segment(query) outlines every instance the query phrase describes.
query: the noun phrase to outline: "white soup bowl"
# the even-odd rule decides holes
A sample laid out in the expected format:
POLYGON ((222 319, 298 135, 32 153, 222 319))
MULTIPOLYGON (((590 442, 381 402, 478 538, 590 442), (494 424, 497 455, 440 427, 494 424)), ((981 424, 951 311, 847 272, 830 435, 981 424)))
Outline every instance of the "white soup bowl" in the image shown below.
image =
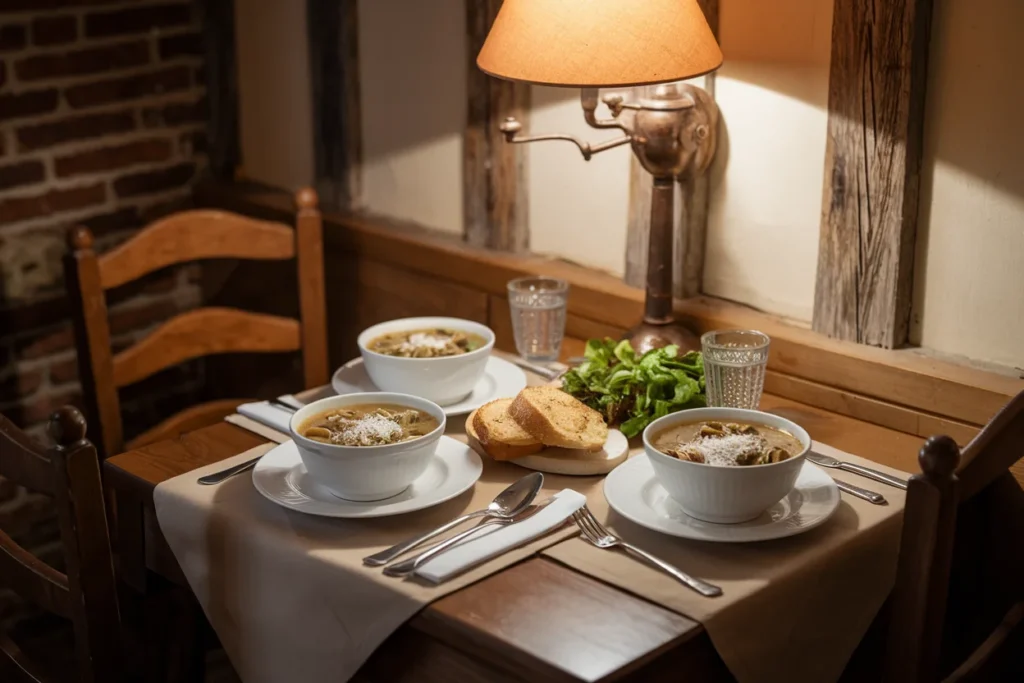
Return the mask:
POLYGON ((341 498, 354 501, 371 501, 389 498, 402 492, 425 471, 437 447, 446 425, 445 413, 437 404, 421 398, 398 393, 366 392, 329 397, 312 402, 294 413, 289 424, 290 431, 304 465, 313 479, 341 498), (426 435, 394 444, 371 446, 349 446, 325 443, 304 437, 298 430, 309 419, 324 412, 356 404, 387 404, 420 410, 437 419, 439 426, 426 435))
POLYGON ((394 320, 369 327, 359 335, 357 341, 366 371, 373 383, 382 391, 399 392, 421 397, 443 406, 456 403, 468 397, 483 375, 495 341, 494 331, 484 325, 464 319, 441 317, 420 317, 394 320), (478 335, 486 341, 481 348, 463 354, 430 358, 410 358, 386 355, 369 350, 369 344, 375 339, 386 334, 435 328, 443 328, 478 335))
POLYGON ((659 483, 686 514, 697 519, 714 523, 739 523, 756 518, 769 507, 787 495, 793 488, 812 441, 804 429, 790 420, 765 412, 732 408, 698 408, 669 414, 652 422, 643 432, 644 447, 659 483), (745 466, 726 466, 689 462, 664 454, 653 446, 654 438, 665 430, 678 425, 705 421, 743 422, 770 427, 789 433, 801 443, 802 450, 788 459, 777 463, 745 466))

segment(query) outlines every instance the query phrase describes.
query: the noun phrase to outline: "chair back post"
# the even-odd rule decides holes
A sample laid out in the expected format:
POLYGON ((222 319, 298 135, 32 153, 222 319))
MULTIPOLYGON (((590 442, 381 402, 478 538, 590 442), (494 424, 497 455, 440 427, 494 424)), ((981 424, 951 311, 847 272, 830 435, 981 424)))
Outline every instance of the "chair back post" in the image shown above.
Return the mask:
POLYGON ((75 408, 67 406, 52 414, 48 427, 49 434, 56 444, 50 451, 55 480, 56 505, 67 567, 68 585, 72 596, 81 596, 71 604, 76 650, 82 680, 88 683, 104 683, 121 680, 121 667, 123 659, 117 591, 97 451, 85 438, 86 421, 75 408))
POLYGON ((919 463, 923 473, 911 477, 908 486, 896 580, 893 592, 892 609, 885 666, 885 680, 891 683, 932 683, 939 680, 940 651, 952 560, 958 503, 958 480, 956 473, 960 460, 960 449, 953 439, 945 436, 930 437, 919 452, 919 463))
POLYGON ((97 257, 93 247, 93 236, 87 228, 79 226, 68 231, 68 248, 65 257, 65 271, 75 333, 79 374, 86 411, 91 429, 91 437, 98 445, 101 456, 105 458, 121 452, 123 444, 123 436, 119 398, 114 380, 110 333, 105 296, 97 257))
POLYGON ((296 192, 295 199, 297 208, 296 227, 296 263, 300 304, 303 369, 306 389, 325 385, 329 378, 329 365, 327 341, 322 219, 318 206, 318 196, 312 188, 306 188, 296 192))

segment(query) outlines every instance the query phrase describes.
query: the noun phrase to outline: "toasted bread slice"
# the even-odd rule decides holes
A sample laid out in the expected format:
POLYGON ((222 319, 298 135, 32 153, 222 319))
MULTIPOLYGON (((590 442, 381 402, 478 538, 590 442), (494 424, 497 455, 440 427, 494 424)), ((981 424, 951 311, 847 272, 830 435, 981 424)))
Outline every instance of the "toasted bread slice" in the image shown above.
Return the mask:
POLYGON ((486 404, 477 409, 467 418, 466 425, 467 436, 478 441, 483 451, 496 460, 510 460, 539 452, 545 446, 523 429, 507 415, 507 408, 513 399, 500 399, 486 404))
POLYGON ((601 449, 608 437, 608 427, 599 413, 558 388, 549 386, 538 386, 524 388, 516 397, 508 408, 508 414, 528 433, 546 445, 572 449, 597 451, 601 449))

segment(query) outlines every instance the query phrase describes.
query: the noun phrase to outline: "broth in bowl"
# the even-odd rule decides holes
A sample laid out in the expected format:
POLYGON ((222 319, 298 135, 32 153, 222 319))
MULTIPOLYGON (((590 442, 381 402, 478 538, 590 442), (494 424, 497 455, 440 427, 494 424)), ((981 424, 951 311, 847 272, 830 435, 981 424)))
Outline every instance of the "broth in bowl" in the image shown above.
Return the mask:
POLYGON ((391 404, 355 404, 328 410, 310 417, 299 426, 298 433, 306 438, 323 443, 346 446, 376 446, 394 444, 424 436, 438 428, 440 422, 425 411, 410 407, 391 404))
POLYGON ((771 464, 790 459, 804 450, 799 440, 785 431, 761 424, 742 422, 703 421, 673 425, 654 435, 651 443, 658 451, 680 460, 697 463, 724 466, 746 466, 771 464))
POLYGON ((434 328, 413 330, 385 334, 372 339, 367 346, 370 351, 385 355, 412 358, 430 358, 460 355, 482 348, 487 342, 482 336, 453 329, 434 328))

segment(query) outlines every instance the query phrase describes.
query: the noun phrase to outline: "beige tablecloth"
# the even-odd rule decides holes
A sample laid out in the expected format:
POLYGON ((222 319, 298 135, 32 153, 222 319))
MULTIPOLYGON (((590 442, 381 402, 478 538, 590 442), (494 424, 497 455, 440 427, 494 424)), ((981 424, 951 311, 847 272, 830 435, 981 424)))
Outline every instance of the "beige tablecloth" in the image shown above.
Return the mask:
MULTIPOLYGON (((723 596, 712 599, 702 597, 660 572, 617 550, 600 550, 576 538, 545 549, 543 555, 696 620, 705 627, 720 656, 740 683, 828 683, 837 679, 893 586, 905 492, 846 472, 829 471, 845 481, 883 493, 889 504, 881 507, 842 493, 839 509, 827 523, 802 535, 760 543, 720 544, 669 537, 641 528, 610 511, 603 495, 589 495, 589 508, 624 538, 701 578, 722 586, 723 596)), ((905 478, 909 475, 816 443, 817 452, 879 469, 905 478)))

